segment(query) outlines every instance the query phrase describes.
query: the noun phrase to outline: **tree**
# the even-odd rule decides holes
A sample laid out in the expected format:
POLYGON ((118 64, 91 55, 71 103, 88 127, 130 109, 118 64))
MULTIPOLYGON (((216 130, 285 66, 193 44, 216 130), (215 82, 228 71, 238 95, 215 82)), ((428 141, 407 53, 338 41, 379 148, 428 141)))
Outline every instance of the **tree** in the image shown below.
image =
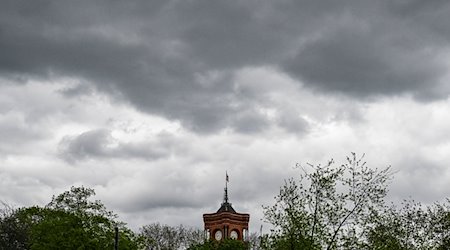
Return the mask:
POLYGON ((383 199, 387 191, 387 181, 391 178, 390 167, 381 170, 369 168, 363 160, 364 156, 358 159, 354 152, 342 165, 336 166, 332 159, 325 166, 308 164, 309 170, 298 164, 300 172, 299 180, 287 179, 279 194, 275 197, 276 203, 272 206, 263 207, 265 219, 274 226, 269 241, 269 249, 360 249, 363 244, 362 240, 366 233, 368 220, 373 211, 377 211, 384 203, 383 199))
POLYGON ((374 212, 370 220, 371 222, 366 235, 367 243, 363 249, 395 249, 406 249, 410 250, 421 249, 450 249, 450 203, 448 199, 445 204, 437 203, 427 206, 412 200, 404 200, 399 208, 393 205, 384 208, 374 212))
POLYGON ((57 211, 62 211, 73 214, 82 220, 82 226, 84 230, 88 232, 98 244, 100 246, 104 247, 109 246, 113 247, 114 230, 115 226, 119 228, 119 243, 121 249, 137 249, 140 243, 140 239, 132 231, 126 227, 124 223, 116 220, 117 216, 112 211, 108 211, 102 202, 98 200, 91 201, 90 197, 95 195, 95 191, 91 188, 81 187, 71 187, 70 191, 66 191, 55 197, 53 197, 51 202, 45 207, 57 211))
POLYGON ((144 239, 145 245, 148 249, 162 250, 166 250, 177 249, 181 247, 186 248, 191 245, 196 244, 203 242, 204 238, 204 234, 202 230, 194 228, 186 227, 181 225, 174 227, 167 225, 162 225, 159 223, 154 223, 147 225, 143 226, 140 230, 140 236, 144 239))
POLYGON ((241 241, 229 239, 225 239, 225 240, 219 242, 212 240, 207 241, 203 243, 197 244, 195 244, 189 247, 188 250, 247 250, 249 246, 245 243, 241 241))
POLYGON ((253 232, 248 236, 248 242, 250 246, 251 249, 261 249, 261 244, 262 238, 263 236, 257 233, 253 232))
POLYGON ((186 248, 192 245, 197 244, 203 243, 205 240, 205 235, 204 230, 196 228, 190 227, 188 228, 186 228, 185 233, 184 242, 183 244, 186 248))
POLYGON ((8 217, 23 228, 26 236, 21 244, 25 247, 17 249, 113 249, 114 240, 114 228, 119 226, 120 232, 120 236, 119 241, 120 249, 138 249, 140 245, 139 238, 121 222, 115 220, 116 216, 111 212, 106 210, 105 206, 99 201, 90 201, 90 197, 96 193, 92 189, 81 187, 72 187, 70 191, 67 191, 53 198, 51 202, 45 207, 40 207, 36 206, 27 208, 20 208, 8 217))
POLYGON ((66 191, 62 193, 57 196, 53 196, 51 201, 47 204, 46 208, 56 210, 60 210, 76 214, 82 216, 86 215, 99 216, 112 220, 116 219, 118 217, 112 212, 107 210, 105 206, 98 200, 91 201, 90 198, 95 195, 95 191, 91 188, 82 187, 71 187, 70 191, 66 191))
POLYGON ((161 250, 178 249, 181 245, 183 238, 183 231, 184 229, 180 226, 179 228, 173 227, 166 225, 162 225, 158 223, 147 225, 140 229, 140 233, 144 239, 146 245, 148 249, 161 250))
POLYGON ((366 237, 366 243, 362 249, 385 250, 404 250, 409 249, 406 244, 405 235, 408 235, 407 228, 409 227, 404 227, 405 221, 404 219, 393 205, 389 207, 386 207, 382 210, 373 212, 369 220, 371 222, 368 226, 369 228, 366 232, 365 239, 366 237))
POLYGON ((14 209, 11 205, 1 202, 2 207, 0 210, 0 250, 17 250, 26 249, 28 240, 28 229, 26 225, 17 222, 18 220, 16 215, 17 213, 17 209, 14 209))
POLYGON ((103 242, 99 242, 88 232, 83 227, 83 221, 74 214, 59 210, 52 210, 47 208, 35 207, 28 208, 20 209, 17 216, 21 224, 28 225, 29 229, 29 240, 27 249, 56 249, 60 248, 65 249, 91 249, 98 245, 97 243, 105 243, 103 242))

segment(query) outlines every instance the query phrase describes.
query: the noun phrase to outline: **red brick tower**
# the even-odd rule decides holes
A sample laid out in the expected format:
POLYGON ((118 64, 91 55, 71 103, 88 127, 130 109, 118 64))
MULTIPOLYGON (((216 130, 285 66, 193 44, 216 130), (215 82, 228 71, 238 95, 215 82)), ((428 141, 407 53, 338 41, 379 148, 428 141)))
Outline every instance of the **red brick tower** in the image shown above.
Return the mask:
POLYGON ((228 202, 228 194, 227 190, 228 176, 226 173, 226 180, 224 192, 224 200, 217 212, 203 215, 204 227, 207 239, 211 238, 218 241, 229 238, 244 241, 248 240, 248 226, 250 215, 242 213, 238 213, 233 209, 232 204, 228 202))

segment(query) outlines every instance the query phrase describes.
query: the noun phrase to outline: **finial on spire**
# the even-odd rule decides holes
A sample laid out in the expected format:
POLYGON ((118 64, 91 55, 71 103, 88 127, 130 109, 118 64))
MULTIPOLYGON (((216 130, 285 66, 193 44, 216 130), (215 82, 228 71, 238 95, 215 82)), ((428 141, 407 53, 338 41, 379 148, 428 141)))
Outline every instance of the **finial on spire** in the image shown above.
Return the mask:
POLYGON ((227 188, 227 184, 229 181, 229 177, 227 173, 227 170, 226 173, 226 178, 225 187, 224 192, 225 190, 224 195, 224 204, 228 203, 228 195, 227 188))

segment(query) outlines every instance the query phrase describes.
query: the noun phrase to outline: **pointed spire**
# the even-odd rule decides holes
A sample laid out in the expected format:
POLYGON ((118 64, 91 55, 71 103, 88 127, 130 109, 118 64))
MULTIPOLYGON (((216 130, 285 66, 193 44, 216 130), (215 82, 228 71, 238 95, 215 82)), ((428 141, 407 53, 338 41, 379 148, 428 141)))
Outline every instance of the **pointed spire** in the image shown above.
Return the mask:
POLYGON ((217 212, 227 212, 236 213, 236 212, 233 208, 231 203, 229 203, 228 194, 228 189, 227 185, 229 181, 229 177, 226 171, 225 185, 224 192, 224 199, 222 204, 221 205, 221 206, 217 212))
POLYGON ((227 184, 229 181, 229 177, 226 171, 226 179, 224 193, 224 204, 227 204, 228 202, 228 193, 227 184))

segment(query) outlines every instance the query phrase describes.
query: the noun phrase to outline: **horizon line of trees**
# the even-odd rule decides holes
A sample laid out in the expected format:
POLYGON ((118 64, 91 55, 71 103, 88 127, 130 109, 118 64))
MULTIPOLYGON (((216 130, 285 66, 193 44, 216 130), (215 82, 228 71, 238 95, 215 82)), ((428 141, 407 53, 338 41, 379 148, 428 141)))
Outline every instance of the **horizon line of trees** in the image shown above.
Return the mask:
POLYGON ((343 249, 380 250, 420 250, 425 249, 450 250, 450 200, 426 206, 412 200, 406 200, 398 206, 385 203, 389 182, 394 178, 390 166, 382 169, 368 167, 363 157, 357 157, 356 153, 351 153, 344 163, 340 165, 331 160, 325 165, 297 165, 299 173, 297 177, 285 180, 272 206, 263 206, 264 220, 274 226, 269 233, 262 235, 255 233, 250 234, 249 241, 245 243, 233 240, 218 242, 204 240, 204 230, 181 225, 171 226, 155 223, 141 227, 138 232, 132 231, 98 200, 91 200, 95 193, 94 189, 83 187, 74 187, 52 198, 46 206, 38 206, 14 208, 3 202, 0 211, 0 250, 29 249, 113 249, 114 243, 115 227, 119 228, 119 249, 137 249, 172 250, 179 249, 202 250, 214 249, 223 250, 257 249, 280 250, 339 250, 343 249))

